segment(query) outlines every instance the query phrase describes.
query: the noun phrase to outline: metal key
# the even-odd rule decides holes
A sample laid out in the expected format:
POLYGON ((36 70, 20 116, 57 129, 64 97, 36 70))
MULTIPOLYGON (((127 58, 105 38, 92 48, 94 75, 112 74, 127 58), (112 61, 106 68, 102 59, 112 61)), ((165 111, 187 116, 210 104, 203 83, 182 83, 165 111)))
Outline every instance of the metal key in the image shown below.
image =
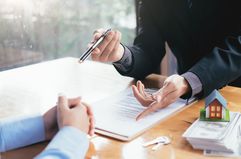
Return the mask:
POLYGON ((145 143, 142 145, 145 147, 156 144, 161 143, 163 144, 170 143, 170 139, 166 136, 162 136, 158 137, 155 139, 145 143))
POLYGON ((152 147, 153 152, 154 151, 158 149, 164 145, 166 145, 170 143, 171 142, 169 138, 163 143, 158 143, 152 147))

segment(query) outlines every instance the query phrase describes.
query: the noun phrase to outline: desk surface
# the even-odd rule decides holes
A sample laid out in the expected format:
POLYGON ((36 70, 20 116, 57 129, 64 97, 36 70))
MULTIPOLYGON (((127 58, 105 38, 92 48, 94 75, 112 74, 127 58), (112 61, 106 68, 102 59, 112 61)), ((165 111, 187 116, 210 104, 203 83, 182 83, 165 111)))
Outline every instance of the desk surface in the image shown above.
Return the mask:
MULTIPOLYGON (((37 64, 3 72, 0 73, 0 96, 3 101, 0 101, 0 118, 8 117, 18 114, 29 114, 37 112, 43 113, 56 103, 57 92, 64 92, 71 96, 82 95, 85 101, 91 103, 99 99, 120 91, 128 87, 133 82, 133 78, 124 77, 118 74, 113 67, 114 66, 88 61, 82 64, 78 64, 74 58, 65 58, 58 60, 37 64), (34 107, 36 98, 41 99, 42 106, 34 107), (30 99, 31 92, 38 91, 30 99), (57 81, 55 77, 63 77, 57 81), (77 72, 71 74, 68 70, 77 72), (20 100, 25 102, 18 104, 20 100), (45 92, 44 96, 41 92, 45 92), (15 96, 11 96, 14 92, 15 96)), ((181 137, 184 131, 198 118, 200 108, 204 106, 204 101, 201 100, 161 122, 137 138, 129 142, 123 142, 97 135, 91 139, 91 146, 87 155, 87 159, 93 157, 98 158, 123 158, 127 159, 132 158, 144 159, 148 158, 170 158, 197 159, 208 158, 202 155, 202 151, 195 150, 181 137), (156 151, 152 151, 151 147, 143 148, 141 144, 161 135, 168 135, 172 137, 172 143, 156 151)), ((2 159, 26 159, 31 158, 40 152, 48 143, 43 143, 34 145, 2 154, 2 159)), ((231 111, 240 111, 241 105, 241 89, 233 87, 226 87, 221 90, 221 93, 227 100, 231 111)), ((144 82, 149 85, 160 87, 164 78, 157 75, 150 75, 144 82)))

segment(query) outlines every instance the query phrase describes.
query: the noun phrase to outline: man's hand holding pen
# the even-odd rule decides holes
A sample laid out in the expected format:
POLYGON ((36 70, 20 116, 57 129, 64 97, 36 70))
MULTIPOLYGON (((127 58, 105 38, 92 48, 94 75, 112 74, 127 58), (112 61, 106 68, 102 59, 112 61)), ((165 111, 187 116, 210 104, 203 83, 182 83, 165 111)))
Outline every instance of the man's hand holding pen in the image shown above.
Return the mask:
POLYGON ((178 75, 172 75, 165 80, 162 88, 161 88, 156 92, 152 94, 149 94, 145 92, 145 88, 141 81, 138 81, 136 87, 134 84, 132 87, 134 95, 139 102, 144 106, 148 108, 144 110, 144 111, 137 116, 136 120, 138 120, 144 117, 153 112, 166 107, 177 100, 179 98, 190 91, 190 87, 188 83, 182 76, 178 75))
MULTIPOLYGON (((105 62, 114 62, 119 61, 122 57, 124 53, 124 49, 122 45, 120 44, 121 38, 121 34, 119 31, 115 31, 113 30, 109 32, 101 43, 92 51, 91 56, 94 61, 105 62)), ((98 29, 98 30, 94 32, 93 38, 92 42, 88 44, 89 48, 98 38, 99 40, 100 36, 106 31, 103 29, 98 29)))

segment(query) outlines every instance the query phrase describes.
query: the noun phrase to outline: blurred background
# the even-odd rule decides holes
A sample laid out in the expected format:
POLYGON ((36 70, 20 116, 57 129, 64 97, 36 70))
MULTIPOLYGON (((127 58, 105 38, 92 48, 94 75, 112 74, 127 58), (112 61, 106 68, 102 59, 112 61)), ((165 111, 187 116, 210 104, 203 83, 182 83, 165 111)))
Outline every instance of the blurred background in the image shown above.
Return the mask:
POLYGON ((109 28, 109 27, 120 30, 122 33, 122 42, 125 44, 132 44, 136 31, 136 21, 135 0, 50 0, 0 0, 0 71, 12 68, 47 60, 70 56, 75 57, 79 57, 85 50, 89 41, 91 40, 93 31, 98 28, 109 28))

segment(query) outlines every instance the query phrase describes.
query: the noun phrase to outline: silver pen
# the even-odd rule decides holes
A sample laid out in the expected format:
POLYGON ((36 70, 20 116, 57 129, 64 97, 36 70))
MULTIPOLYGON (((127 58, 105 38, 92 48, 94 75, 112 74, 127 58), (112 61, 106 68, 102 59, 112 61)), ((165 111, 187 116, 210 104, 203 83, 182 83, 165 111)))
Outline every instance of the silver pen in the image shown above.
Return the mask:
POLYGON ((112 28, 108 29, 103 33, 102 34, 93 44, 92 46, 83 53, 79 59, 80 64, 81 63, 85 61, 90 55, 93 50, 97 47, 98 47, 100 43, 101 43, 111 30, 111 29, 112 28))

